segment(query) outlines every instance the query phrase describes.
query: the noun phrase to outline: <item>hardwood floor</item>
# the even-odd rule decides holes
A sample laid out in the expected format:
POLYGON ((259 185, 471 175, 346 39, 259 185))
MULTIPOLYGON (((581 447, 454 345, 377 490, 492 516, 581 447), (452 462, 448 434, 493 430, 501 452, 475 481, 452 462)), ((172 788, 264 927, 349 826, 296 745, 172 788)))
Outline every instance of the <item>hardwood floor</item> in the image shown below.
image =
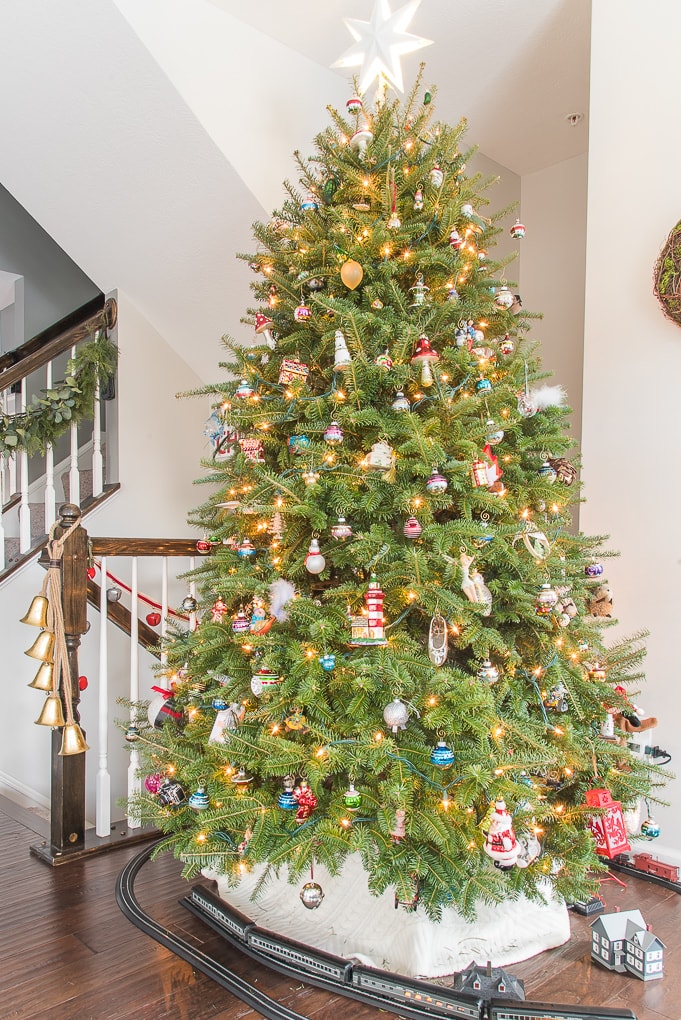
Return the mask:
MULTIPOLYGON (((3 863, 0 878, 0 1020, 124 1020, 256 1020, 260 1015, 131 925, 115 905, 114 882, 123 865, 140 850, 135 846, 53 868, 30 856, 29 847, 44 835, 42 821, 0 797, 0 848, 3 863)), ((629 1007, 640 1020, 681 1020, 681 975, 677 966, 681 941, 681 896, 640 880, 629 880, 626 890, 608 881, 603 890, 608 909, 638 907, 667 947, 664 979, 647 983, 591 965, 589 946, 589 919, 572 915, 573 935, 568 945, 508 969, 524 979, 529 999, 629 1007)), ((180 865, 168 856, 144 866, 135 887, 143 908, 182 937, 212 953, 243 978, 305 1016, 325 1020, 340 1016, 360 1020, 376 1020, 391 1014, 291 980, 262 968, 232 948, 176 903, 188 886, 180 877, 180 865)))

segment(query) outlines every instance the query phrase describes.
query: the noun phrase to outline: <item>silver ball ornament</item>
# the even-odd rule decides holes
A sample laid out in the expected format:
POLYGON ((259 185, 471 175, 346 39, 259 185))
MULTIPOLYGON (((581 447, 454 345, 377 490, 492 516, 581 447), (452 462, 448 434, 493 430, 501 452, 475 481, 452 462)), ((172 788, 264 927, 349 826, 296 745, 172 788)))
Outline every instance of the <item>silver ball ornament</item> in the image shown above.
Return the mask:
POLYGON ((318 883, 310 881, 303 886, 299 894, 301 901, 306 908, 311 910, 318 908, 321 904, 324 897, 324 893, 321 887, 318 883))

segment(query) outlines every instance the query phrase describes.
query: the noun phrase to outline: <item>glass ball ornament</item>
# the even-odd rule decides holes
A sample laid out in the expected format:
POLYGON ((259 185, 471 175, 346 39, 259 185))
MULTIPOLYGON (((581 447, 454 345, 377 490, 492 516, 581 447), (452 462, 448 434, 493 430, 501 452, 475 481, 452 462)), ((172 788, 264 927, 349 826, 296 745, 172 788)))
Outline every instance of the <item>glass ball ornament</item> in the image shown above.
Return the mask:
POLYGON ((455 346, 458 348, 462 348, 468 346, 469 339, 469 335, 466 329, 460 327, 455 330, 454 334, 455 346))
POLYGON ((660 837, 661 830, 660 826, 653 818, 649 817, 642 822, 640 829, 640 834, 648 839, 660 837))
POLYGON ((346 109, 348 113, 355 115, 360 113, 363 109, 363 103, 361 98, 355 95, 346 101, 346 109))
POLYGON ((432 494, 442 494, 447 490, 448 486, 447 479, 436 471, 433 472, 426 482, 426 490, 432 494))
POLYGON ((199 787, 195 792, 191 794, 188 800, 189 807, 193 810, 197 812, 205 811, 209 808, 210 804, 209 796, 208 795, 203 787, 199 787))
POLYGON ((500 353, 506 356, 511 355, 515 349, 515 343, 507 333, 503 338, 500 339, 498 344, 500 353))
POLYGON ((390 356, 387 349, 384 353, 378 355, 375 360, 374 364, 386 371, 389 371, 393 366, 393 360, 390 356))
POLYGON ((290 777, 284 780, 284 789, 280 793, 278 797, 278 806, 283 810, 289 811, 290 810, 297 810, 297 802, 293 793, 293 791, 295 784, 295 780, 290 777))
POLYGON ((355 260, 349 258, 341 267, 340 272, 341 280, 348 289, 355 290, 362 281, 364 273, 362 266, 355 260))
POLYGON ((250 684, 253 694, 258 697, 265 691, 281 683, 284 678, 275 671, 267 667, 263 667, 252 675, 250 684))
POLYGON ((187 595, 183 600, 181 604, 181 608, 183 612, 188 613, 193 613, 197 611, 199 607, 198 601, 191 595, 187 595))
POLYGON ((246 379, 242 379, 236 389, 234 395, 237 399, 247 399, 254 395, 254 389, 246 379))
POLYGON ((393 411, 401 412, 410 410, 410 404, 408 399, 407 399, 402 391, 398 391, 391 405, 393 411))
POLYGON ((422 527, 417 518, 412 516, 413 517, 408 518, 404 525, 403 530, 405 537, 414 540, 418 539, 422 533, 422 527))
POLYGON ((503 429, 498 429, 493 419, 489 419, 486 423, 486 442, 492 446, 496 445, 502 441, 505 433, 503 429))
POLYGON ((333 445, 337 445, 343 442, 344 435, 342 430, 336 421, 331 421, 325 431, 323 437, 326 443, 333 445))
POLYGON ((238 556, 243 559, 248 559, 256 555, 256 551, 248 537, 245 537, 237 546, 236 551, 238 556))
POLYGON ((585 576, 593 578, 602 575, 604 571, 603 565, 597 560, 594 557, 591 562, 584 567, 585 576))
POLYGON ((520 220, 516 220, 515 224, 511 226, 509 232, 512 238, 517 239, 523 239, 526 233, 526 229, 525 225, 520 222, 520 220))
POLYGON ((356 810, 360 807, 362 799, 361 793, 355 789, 354 784, 351 782, 348 789, 344 793, 343 799, 345 807, 352 811, 356 810))
POLYGON ((309 192, 303 199, 301 202, 300 207, 302 211, 314 211, 318 209, 318 203, 316 197, 313 192, 309 192))
POLYGON ((555 470, 548 461, 544 461, 538 469, 538 473, 542 479, 552 485, 556 481, 557 475, 555 470))
POLYGON ((324 569, 326 565, 326 561, 323 555, 321 554, 318 539, 312 538, 305 560, 305 567, 308 572, 312 574, 320 574, 324 569))
POLYGON ((497 667, 493 665, 489 659, 488 659, 483 661, 483 662, 477 673, 478 679, 490 685, 497 682, 499 678, 499 671, 497 667))
POLYGON ((324 671, 331 672, 335 668, 336 662, 336 656, 332 653, 324 653, 318 660, 319 663, 324 671))
POLYGON ((481 395, 486 395, 490 393, 492 389, 492 384, 487 378, 481 378, 476 381, 475 386, 476 394, 481 395))
POLYGON ((549 615, 558 601, 558 595, 549 582, 543 584, 540 588, 535 601, 535 609, 536 615, 543 616, 549 615))
POLYGON ((386 723, 394 733, 405 729, 409 718, 409 712, 407 706, 398 698, 396 698, 384 708, 383 717, 386 723))
POLYGON ((186 792, 178 781, 165 778, 162 783, 157 793, 158 802, 163 806, 170 807, 177 807, 183 804, 186 799, 186 792))
POLYGON ((143 782, 145 788, 150 794, 155 795, 157 794, 164 780, 164 776, 160 773, 156 772, 146 776, 143 782))
POLYGON ((506 310, 510 308, 514 302, 514 295, 506 286, 502 286, 496 293, 494 297, 494 304, 498 307, 506 310))
POLYGON ((319 884, 313 881, 305 883, 300 892, 300 900, 307 909, 317 909, 322 903, 324 896, 324 892, 319 884))
POLYGON ((323 290, 325 286, 325 283, 323 279, 314 277, 307 281, 305 285, 310 292, 317 292, 323 290))
POLYGON ((126 730, 125 735, 125 740, 128 742, 135 742, 139 737, 139 730, 134 724, 130 724, 126 730))
POLYGON ((305 453, 310 446, 310 438, 302 433, 301 435, 293 435, 288 438, 287 444, 290 453, 294 455, 305 453))
POLYGON ((432 750, 430 756, 430 763, 440 768, 448 768, 454 763, 455 757, 453 752, 444 740, 440 740, 432 750))
POLYGON ((352 528, 347 523, 345 518, 341 516, 338 519, 337 523, 331 527, 330 532, 333 538, 337 540, 345 540, 353 535, 352 528))
POLYGON ((310 318, 312 313, 310 307, 302 303, 294 309, 294 320, 300 323, 307 322, 310 318))

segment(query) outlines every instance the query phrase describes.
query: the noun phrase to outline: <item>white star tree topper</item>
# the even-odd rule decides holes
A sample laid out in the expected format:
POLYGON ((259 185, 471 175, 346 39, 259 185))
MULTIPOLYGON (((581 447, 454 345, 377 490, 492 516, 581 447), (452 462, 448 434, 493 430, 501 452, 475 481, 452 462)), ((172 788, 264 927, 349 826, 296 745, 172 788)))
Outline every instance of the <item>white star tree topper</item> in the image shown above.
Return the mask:
POLYGON ((364 93, 375 79, 379 79, 378 92, 382 92, 387 81, 400 91, 404 91, 400 57, 429 45, 433 42, 406 31, 419 5, 422 0, 410 0, 392 14, 390 10, 389 0, 377 0, 369 22, 353 19, 344 19, 346 25, 356 42, 331 66, 338 67, 361 67, 360 90, 364 93))

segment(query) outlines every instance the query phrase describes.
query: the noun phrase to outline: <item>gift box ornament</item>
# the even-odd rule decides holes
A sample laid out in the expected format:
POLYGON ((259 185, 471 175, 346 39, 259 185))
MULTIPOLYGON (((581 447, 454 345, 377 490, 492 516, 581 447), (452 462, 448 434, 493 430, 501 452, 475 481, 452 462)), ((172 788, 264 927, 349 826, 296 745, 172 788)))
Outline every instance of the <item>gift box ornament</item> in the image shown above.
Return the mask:
POLYGON ((285 385, 295 383, 305 382, 309 374, 309 366, 294 358, 283 358, 281 365, 278 380, 279 384, 285 385))

